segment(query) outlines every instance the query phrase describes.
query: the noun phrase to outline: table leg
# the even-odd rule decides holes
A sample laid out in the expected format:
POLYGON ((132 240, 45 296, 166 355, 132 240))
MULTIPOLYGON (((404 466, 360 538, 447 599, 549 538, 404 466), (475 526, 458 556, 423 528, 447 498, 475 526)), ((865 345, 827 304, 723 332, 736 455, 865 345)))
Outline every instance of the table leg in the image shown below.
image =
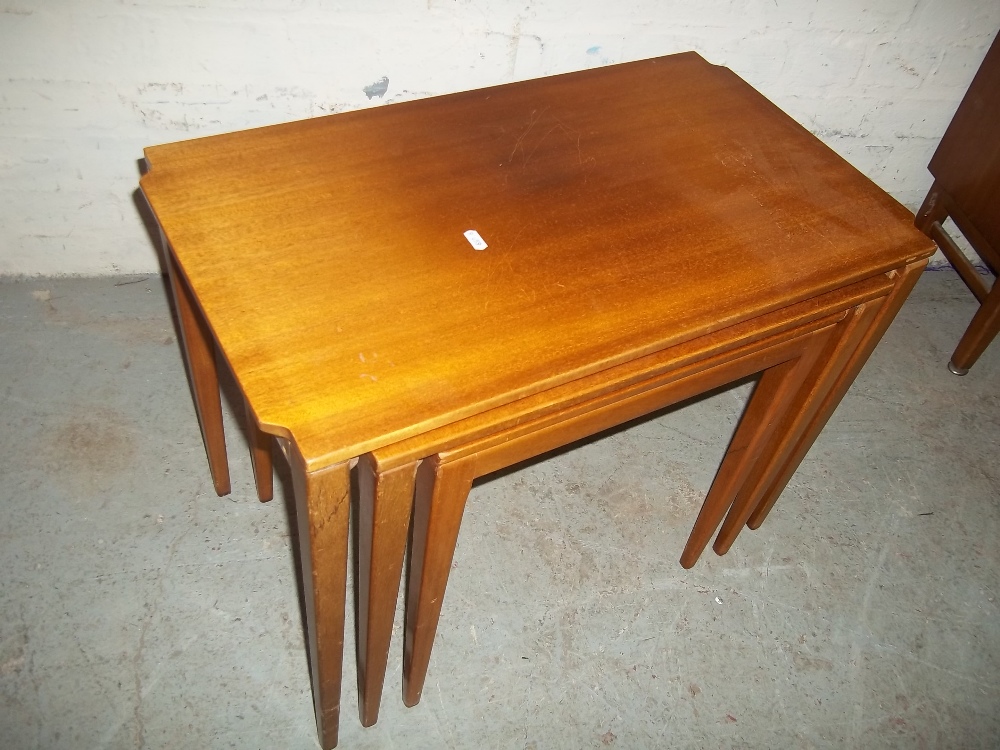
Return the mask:
POLYGON ((181 346, 188 368, 191 386, 216 492, 220 496, 229 494, 231 488, 222 417, 221 402, 215 346, 210 330, 199 309, 186 280, 176 265, 171 251, 164 238, 164 245, 172 291, 178 318, 181 337, 181 346))
POLYGON ((250 446, 250 452, 258 497, 261 502, 266 502, 273 499, 273 491, 272 436, 260 430, 258 421, 248 403, 245 408, 247 429, 250 446))
POLYGON ((680 559, 681 566, 691 568, 696 562, 730 506, 778 423, 788 409, 830 335, 830 328, 810 334, 811 340, 797 358, 783 362, 764 371, 751 397, 693 527, 680 559))
POLYGON ((405 705, 413 707, 420 700, 465 505, 475 474, 475 455, 444 463, 438 455, 424 460, 417 472, 406 605, 403 672, 403 698, 405 705))
POLYGON ((982 304, 959 342, 948 364, 949 369, 956 375, 965 375, 983 352, 1000 331, 1000 287, 989 290, 968 261, 940 225, 948 216, 947 197, 935 181, 915 218, 915 226, 934 240, 952 265, 982 304))
POLYGON ((954 374, 965 375, 994 339, 1000 331, 1000 285, 990 292, 977 311, 956 348, 949 362, 949 368, 954 374))
POLYGON ((315 711, 321 747, 326 750, 336 747, 338 738, 342 671, 350 493, 351 488, 349 464, 344 463, 313 472, 307 472, 303 461, 292 442, 289 457, 293 480, 298 531, 298 543, 307 619, 306 623, 315 711))
MULTIPOLYGON (((830 377, 832 382, 816 412, 798 438, 795 447, 774 474, 774 478, 761 495, 747 521, 749 528, 757 529, 763 522, 799 464, 835 410, 905 301, 926 265, 926 260, 910 264, 895 273, 895 286, 879 307, 872 321, 860 336, 860 340, 844 367, 830 377)), ((717 540, 715 548, 720 555, 728 550, 739 529, 734 522, 726 537, 717 540)))
POLYGON ((371 726, 377 721, 385 674, 413 501, 417 461, 388 471, 379 471, 375 461, 371 456, 363 456, 358 463, 359 509, 356 531, 358 542, 358 628, 357 659, 360 715, 363 726, 371 726))
POLYGON ((792 407, 775 432, 745 481, 727 515, 716 541, 716 549, 721 555, 727 552, 750 515, 756 507, 816 413, 820 405, 872 323, 881 305, 881 299, 860 304, 851 310, 847 318, 839 324, 828 345, 797 395, 792 407))

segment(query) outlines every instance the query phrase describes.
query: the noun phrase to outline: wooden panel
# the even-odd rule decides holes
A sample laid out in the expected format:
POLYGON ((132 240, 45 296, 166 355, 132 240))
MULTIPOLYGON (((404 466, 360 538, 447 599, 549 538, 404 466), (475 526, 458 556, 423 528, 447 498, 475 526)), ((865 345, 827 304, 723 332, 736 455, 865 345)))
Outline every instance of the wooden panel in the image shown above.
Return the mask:
POLYGON ((995 266, 1000 247, 1000 36, 990 48, 929 164, 929 169, 935 177, 937 185, 948 194, 962 216, 960 227, 968 235, 971 229, 980 236, 971 238, 983 257, 995 266))

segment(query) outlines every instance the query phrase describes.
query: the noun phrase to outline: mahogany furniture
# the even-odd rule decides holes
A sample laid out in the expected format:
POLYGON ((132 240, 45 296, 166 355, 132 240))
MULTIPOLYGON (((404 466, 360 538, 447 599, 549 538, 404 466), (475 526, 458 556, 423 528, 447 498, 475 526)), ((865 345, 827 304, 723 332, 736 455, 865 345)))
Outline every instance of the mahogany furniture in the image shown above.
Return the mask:
POLYGON ((1000 331, 1000 286, 994 284, 990 289, 941 225, 949 216, 995 276, 1000 269, 1000 41, 995 39, 929 164, 934 182, 916 217, 916 225, 934 240, 980 302, 980 306, 958 344, 948 364, 950 370, 957 375, 965 375, 1000 331))
POLYGON ((246 398, 259 493, 270 497, 270 435, 285 449, 293 472, 317 718, 323 747, 336 745, 339 711, 351 465, 357 462, 359 559, 358 672, 363 724, 376 720, 412 508, 413 531, 405 636, 405 701, 412 705, 420 695, 465 500, 473 478, 753 373, 762 373, 682 555, 682 565, 692 566, 721 521, 715 551, 725 553, 743 526, 758 527, 911 290, 933 247, 908 212, 730 71, 688 53, 146 149, 149 170, 140 183, 163 231, 191 381, 217 491, 229 490, 216 367, 225 362, 246 398))

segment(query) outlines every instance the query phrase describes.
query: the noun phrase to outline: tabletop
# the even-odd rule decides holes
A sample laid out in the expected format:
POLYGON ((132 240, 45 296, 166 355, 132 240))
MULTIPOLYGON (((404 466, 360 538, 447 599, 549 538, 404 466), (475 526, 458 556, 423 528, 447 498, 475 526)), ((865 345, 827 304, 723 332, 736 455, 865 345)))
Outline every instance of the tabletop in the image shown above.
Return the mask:
POLYGON ((912 215, 727 68, 711 65, 695 53, 681 54, 149 148, 141 186, 227 360, 264 430, 293 438, 312 471, 894 268, 927 255, 928 239, 912 227, 912 215), (475 229, 488 247, 477 251, 463 233, 475 229))

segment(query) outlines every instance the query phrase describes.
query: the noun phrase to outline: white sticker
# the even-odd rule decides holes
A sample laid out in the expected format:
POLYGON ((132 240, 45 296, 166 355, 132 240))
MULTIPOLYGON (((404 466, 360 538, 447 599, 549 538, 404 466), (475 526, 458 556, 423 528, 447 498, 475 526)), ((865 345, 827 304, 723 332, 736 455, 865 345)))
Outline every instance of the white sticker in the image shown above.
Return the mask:
POLYGON ((475 250, 483 250, 487 248, 487 244, 476 230, 471 229, 464 232, 464 235, 475 250))

